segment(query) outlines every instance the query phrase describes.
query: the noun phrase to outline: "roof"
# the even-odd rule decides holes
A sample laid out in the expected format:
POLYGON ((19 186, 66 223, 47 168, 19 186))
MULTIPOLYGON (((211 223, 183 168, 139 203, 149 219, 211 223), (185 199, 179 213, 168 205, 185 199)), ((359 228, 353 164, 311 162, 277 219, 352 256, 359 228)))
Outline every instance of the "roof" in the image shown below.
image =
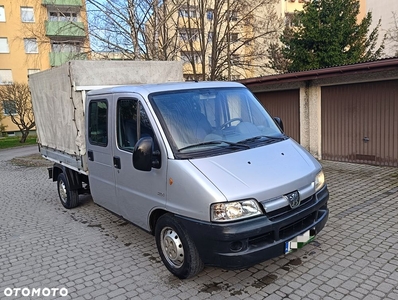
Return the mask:
POLYGON ((394 70, 398 70, 398 57, 391 58, 367 62, 348 65, 325 68, 312 70, 265 76, 240 80, 239 82, 247 86, 263 85, 279 83, 314 80, 339 76, 344 75, 383 71, 394 70))
POLYGON ((205 81, 201 82, 178 82, 170 83, 152 84, 134 85, 130 85, 109 87, 93 90, 88 93, 88 95, 96 95, 114 93, 127 93, 132 92, 139 93, 145 95, 156 92, 164 92, 178 90, 183 90, 203 88, 211 88, 234 87, 242 87, 243 85, 239 83, 235 82, 211 81, 205 81))

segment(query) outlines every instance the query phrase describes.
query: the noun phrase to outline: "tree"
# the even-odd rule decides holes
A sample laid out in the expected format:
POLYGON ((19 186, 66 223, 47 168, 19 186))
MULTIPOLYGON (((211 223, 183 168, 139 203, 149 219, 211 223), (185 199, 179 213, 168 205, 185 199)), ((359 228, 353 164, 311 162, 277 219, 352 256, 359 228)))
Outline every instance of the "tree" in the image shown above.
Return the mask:
POLYGON ((17 125, 22 135, 20 142, 23 143, 25 142, 30 130, 35 126, 35 124, 31 100, 30 90, 27 83, 12 83, 12 84, 4 85, 0 86, 0 102, 4 110, 5 114, 10 117, 12 122, 17 125))
POLYGON ((277 43, 271 43, 267 51, 268 53, 268 60, 266 64, 267 67, 277 72, 278 73, 284 73, 288 72, 288 69, 290 64, 288 60, 283 56, 281 46, 277 43))
POLYGON ((182 16, 178 20, 180 35, 186 41, 181 44, 182 58, 191 65, 195 79, 209 80, 232 79, 236 77, 243 77, 259 75, 267 72, 266 66, 264 62, 267 58, 267 48, 269 44, 277 39, 279 31, 282 27, 281 19, 277 17, 275 9, 277 1, 273 0, 243 0, 239 1, 227 0, 189 0, 183 8, 183 12, 194 11, 194 16, 182 16))
POLYGON ((123 59, 152 60, 152 59, 165 60, 171 60, 176 58, 176 49, 175 38, 169 34, 169 30, 168 21, 177 10, 181 1, 177 0, 170 1, 173 5, 166 5, 169 1, 165 1, 165 6, 161 0, 86 0, 89 19, 89 32, 91 39, 91 46, 97 52, 112 52, 119 53, 123 59))
POLYGON ((1 108, 1 104, 0 107, 0 137, 1 137, 7 126, 2 124, 1 121, 5 118, 3 114, 3 110, 1 108))
POLYGON ((270 42, 276 40, 282 25, 281 21, 278 17, 275 8, 278 0, 173 0, 87 0, 89 13, 92 17, 89 21, 89 30, 92 38, 91 45, 99 51, 112 51, 121 53, 123 58, 128 59, 159 60, 173 60, 182 59, 192 74, 193 78, 199 80, 232 79, 233 75, 238 76, 265 73, 266 69, 264 62, 267 56, 267 47, 270 42))
POLYGON ((359 0, 314 0, 305 4, 302 11, 296 13, 293 19, 293 26, 286 27, 281 38, 282 46, 282 54, 289 62, 288 71, 297 71, 357 63, 377 59, 381 57, 384 47, 384 40, 379 48, 376 47, 380 25, 380 20, 375 28, 370 32, 370 27, 372 23, 372 15, 369 11, 363 20, 358 20, 359 8, 359 0))

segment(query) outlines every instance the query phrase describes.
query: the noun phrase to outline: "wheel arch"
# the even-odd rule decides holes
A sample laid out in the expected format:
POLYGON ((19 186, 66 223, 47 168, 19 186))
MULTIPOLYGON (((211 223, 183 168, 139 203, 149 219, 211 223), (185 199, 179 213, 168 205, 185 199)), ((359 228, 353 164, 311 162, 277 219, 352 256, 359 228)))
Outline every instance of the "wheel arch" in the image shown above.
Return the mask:
POLYGON ((71 190, 77 190, 82 188, 82 182, 80 178, 79 173, 63 165, 56 163, 53 166, 52 174, 53 180, 53 181, 57 181, 58 177, 60 173, 64 173, 67 178, 69 185, 71 190))
POLYGON ((151 212, 149 219, 150 233, 153 235, 155 235, 155 232, 156 224, 159 218, 163 215, 170 212, 166 211, 168 210, 160 209, 155 209, 155 210, 151 212))

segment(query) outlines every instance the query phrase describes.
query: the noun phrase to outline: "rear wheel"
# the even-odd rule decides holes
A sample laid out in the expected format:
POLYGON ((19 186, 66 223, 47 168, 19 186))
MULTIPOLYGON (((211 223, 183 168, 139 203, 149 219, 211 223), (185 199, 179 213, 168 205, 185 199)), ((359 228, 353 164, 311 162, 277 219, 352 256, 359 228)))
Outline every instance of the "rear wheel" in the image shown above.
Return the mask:
POLYGON ((181 279, 184 279, 192 277, 199 273, 203 269, 203 265, 196 248, 193 242, 182 226, 177 221, 171 214, 165 214, 159 218, 156 224, 155 235, 158 250, 164 264, 171 273, 181 279))
POLYGON ((79 200, 79 195, 77 190, 71 190, 70 187, 69 182, 67 178, 64 173, 60 173, 58 176, 57 183, 58 194, 61 202, 64 207, 68 209, 74 208, 74 207, 78 206, 79 200))

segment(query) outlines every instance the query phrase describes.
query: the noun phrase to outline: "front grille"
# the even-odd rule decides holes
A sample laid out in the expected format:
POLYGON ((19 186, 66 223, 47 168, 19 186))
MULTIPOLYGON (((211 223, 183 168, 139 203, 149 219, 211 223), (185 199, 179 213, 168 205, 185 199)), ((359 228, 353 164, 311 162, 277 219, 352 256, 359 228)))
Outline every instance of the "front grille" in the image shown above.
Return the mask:
POLYGON ((279 234, 279 238, 282 239, 296 234, 304 229, 308 227, 316 221, 317 214, 317 210, 309 215, 299 220, 280 229, 279 234))
POLYGON ((274 211, 268 212, 267 211, 265 215, 269 218, 268 219, 272 221, 276 221, 280 218, 284 218, 286 216, 290 213, 296 211, 296 210, 305 208, 308 206, 310 206, 315 203, 315 196, 311 196, 301 201, 299 206, 293 209, 289 206, 286 206, 281 208, 274 211))
POLYGON ((254 237, 249 238, 248 243, 250 248, 257 247, 261 247, 273 243, 275 239, 274 237, 274 233, 273 231, 262 235, 254 237))

